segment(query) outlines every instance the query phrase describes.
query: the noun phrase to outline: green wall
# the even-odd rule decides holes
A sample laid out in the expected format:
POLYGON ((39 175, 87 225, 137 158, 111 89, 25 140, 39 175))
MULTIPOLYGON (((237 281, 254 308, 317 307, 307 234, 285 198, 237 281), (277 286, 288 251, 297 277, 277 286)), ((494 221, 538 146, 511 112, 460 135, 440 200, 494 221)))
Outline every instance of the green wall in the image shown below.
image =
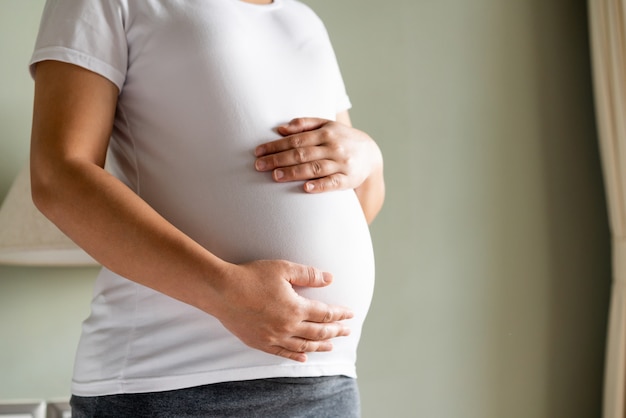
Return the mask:
MULTIPOLYGON (((475 418, 584 418, 600 416, 603 360, 610 280, 610 245, 594 122, 585 3, 562 0, 402 0, 384 3, 367 0, 310 0, 330 31, 354 105, 352 116, 354 124, 377 138, 385 155, 388 195, 385 208, 372 227, 377 255, 377 289, 359 353, 359 369, 365 418, 390 417, 475 418)), ((86 316, 95 269, 0 267, 0 399, 67 397, 73 352, 82 319, 86 316)), ((4 195, 27 156, 33 85, 26 72, 43 0, 2 0, 0 18, 0 198, 4 195)))
MULTIPOLYGON (((46 399, 67 396, 73 361, 73 353, 80 331, 80 322, 88 314, 91 289, 97 271, 93 269, 31 268, 0 266, 0 400, 25 398, 46 399)), ((27 71, 27 65, 34 43, 44 0, 0 0, 0 117, 0 199, 3 199, 18 171, 27 160, 29 143, 33 85, 27 71)))

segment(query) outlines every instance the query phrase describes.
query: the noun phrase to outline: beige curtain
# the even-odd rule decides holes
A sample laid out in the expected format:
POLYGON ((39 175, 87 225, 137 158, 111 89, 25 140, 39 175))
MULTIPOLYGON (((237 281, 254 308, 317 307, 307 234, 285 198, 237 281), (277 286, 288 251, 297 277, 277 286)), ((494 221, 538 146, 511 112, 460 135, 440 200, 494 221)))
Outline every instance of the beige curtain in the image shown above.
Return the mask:
POLYGON ((613 281, 605 369, 604 400, 604 418, 626 418, 625 402, 626 394, 626 208, 626 17, 626 0, 588 0, 596 114, 602 162, 609 209, 609 213, 613 244, 613 281))

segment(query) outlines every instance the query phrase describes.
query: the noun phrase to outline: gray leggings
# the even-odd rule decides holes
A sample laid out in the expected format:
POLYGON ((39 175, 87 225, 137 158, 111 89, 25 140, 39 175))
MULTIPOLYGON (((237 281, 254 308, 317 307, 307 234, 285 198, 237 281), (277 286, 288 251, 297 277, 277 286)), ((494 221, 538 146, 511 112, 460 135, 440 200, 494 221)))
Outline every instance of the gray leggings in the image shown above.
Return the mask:
POLYGON ((71 396, 72 418, 136 418, 149 417, 172 418, 211 417, 222 417, 323 418, 360 418, 360 406, 358 389, 355 379, 342 376, 330 377, 298 378, 278 378, 220 383, 172 391, 134 394, 124 394, 93 397, 85 397, 71 396))

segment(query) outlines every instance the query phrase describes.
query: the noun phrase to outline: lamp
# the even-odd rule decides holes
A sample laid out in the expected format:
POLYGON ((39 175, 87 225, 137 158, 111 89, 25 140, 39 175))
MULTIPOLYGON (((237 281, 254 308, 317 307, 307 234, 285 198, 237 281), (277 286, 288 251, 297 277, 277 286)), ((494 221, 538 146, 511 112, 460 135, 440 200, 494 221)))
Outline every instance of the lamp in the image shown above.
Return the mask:
POLYGON ((0 264, 43 266, 94 266, 99 264, 74 243, 46 218, 39 211, 32 202, 30 183, 30 166, 26 164, 13 183, 5 200, 0 208, 0 264))

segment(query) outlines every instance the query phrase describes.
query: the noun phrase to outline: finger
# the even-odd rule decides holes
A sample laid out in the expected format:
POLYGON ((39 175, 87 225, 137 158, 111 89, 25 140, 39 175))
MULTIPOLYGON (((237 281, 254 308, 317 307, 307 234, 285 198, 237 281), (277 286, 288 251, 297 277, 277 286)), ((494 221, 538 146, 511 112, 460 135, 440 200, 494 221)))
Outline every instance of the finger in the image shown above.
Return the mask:
POLYGON ((336 190, 341 190, 345 189, 345 182, 346 178, 344 174, 336 173, 331 175, 308 181, 303 186, 305 191, 309 193, 319 193, 336 190))
POLYGON ((335 123, 329 120, 318 118, 297 118, 287 124, 279 126, 276 131, 285 137, 259 145, 255 150, 255 155, 258 157, 300 147, 318 145, 326 142, 331 130, 322 128, 327 125, 335 123))
POLYGON ((307 310, 306 321, 314 323, 333 323, 350 319, 354 317, 354 314, 352 310, 346 307, 334 305, 328 305, 322 302, 312 300, 308 300, 309 304, 307 310))
POLYGON ((300 353, 321 352, 325 352, 332 351, 333 347, 333 343, 327 340, 319 341, 315 341, 297 337, 293 337, 284 342, 284 347, 280 347, 287 353, 300 353))
POLYGON ((337 337, 348 336, 351 332, 349 327, 339 322, 321 323, 304 321, 296 332, 297 337, 312 341, 327 341, 337 337))
POLYGON ((299 362, 306 362, 308 358, 305 353, 289 350, 283 347, 276 346, 271 349, 266 351, 269 353, 278 356, 286 358, 299 362))
POLYGON ((332 274, 327 272, 323 272, 320 270, 310 266, 294 265, 287 279, 288 282, 294 286, 311 287, 323 287, 329 285, 332 281, 332 274))
POLYGON ((327 159, 329 156, 329 150, 325 147, 317 145, 311 146, 303 146, 292 148, 258 157, 255 163, 255 168, 259 171, 269 171, 276 168, 285 167, 311 162, 318 160, 327 159))
POLYGON ((278 182, 300 181, 304 181, 312 179, 317 179, 332 175, 339 172, 340 167, 336 162, 329 160, 318 160, 313 162, 275 169, 272 174, 273 179, 278 182))
POLYGON ((333 350, 333 346, 332 342, 326 340, 324 341, 313 341, 302 338, 293 337, 286 341, 284 346, 274 346, 274 348, 268 351, 269 353, 296 361, 302 362, 306 362, 308 357, 305 353, 316 352, 328 352, 333 350))
POLYGON ((259 145, 255 150, 255 156, 259 157, 274 154, 285 151, 310 146, 315 146, 324 142, 324 135, 316 134, 314 132, 303 132, 290 135, 283 138, 272 141, 259 145))
POLYGON ((326 124, 330 122, 330 120, 319 118, 305 117, 303 118, 298 118, 292 119, 289 123, 278 126, 277 129, 278 132, 283 135, 290 135, 307 131, 318 129, 326 124))

